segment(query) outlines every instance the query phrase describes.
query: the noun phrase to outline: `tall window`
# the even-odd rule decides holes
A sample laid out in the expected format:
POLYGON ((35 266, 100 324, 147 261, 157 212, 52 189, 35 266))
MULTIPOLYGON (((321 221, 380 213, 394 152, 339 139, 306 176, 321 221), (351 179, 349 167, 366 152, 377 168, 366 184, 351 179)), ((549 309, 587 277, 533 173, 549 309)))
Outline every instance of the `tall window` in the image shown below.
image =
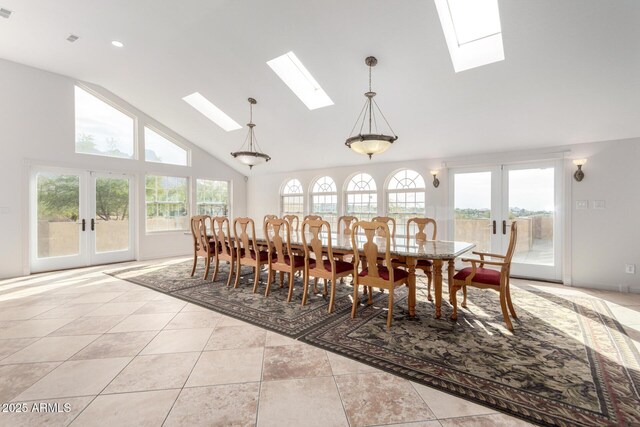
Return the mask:
POLYGON ((421 217, 425 216, 425 182, 422 176, 416 171, 406 169, 398 172, 389 180, 387 191, 387 215, 396 219, 397 227, 396 235, 405 235, 407 220, 412 217, 421 217))
POLYGON ((145 160, 151 162, 171 164, 184 166, 188 166, 188 155, 186 150, 168 139, 149 128, 145 126, 145 160))
POLYGON ((196 196, 197 212, 199 215, 222 216, 229 216, 229 183, 226 181, 216 181, 201 179, 197 179, 196 188, 196 196))
POLYGON ((354 175, 347 185, 345 196, 346 201, 345 206, 345 214, 356 217, 360 220, 370 220, 377 215, 377 189, 375 181, 371 175, 364 173, 354 175))
POLYGON ((146 194, 146 232, 181 230, 187 230, 189 219, 187 205, 188 183, 188 179, 183 177, 176 177, 147 175, 145 184, 146 194))
POLYGON ((132 159, 134 155, 134 119, 130 116, 117 109, 79 87, 75 86, 75 152, 79 153, 115 157, 132 159))
POLYGON ((337 230, 337 189, 334 180, 327 175, 316 180, 312 188, 311 199, 310 213, 316 215, 320 215, 324 220, 330 222, 332 230, 337 230))
POLYGON ((281 215, 297 215, 300 221, 303 219, 304 207, 304 197, 302 185, 298 179, 290 179, 283 187, 281 195, 281 215))

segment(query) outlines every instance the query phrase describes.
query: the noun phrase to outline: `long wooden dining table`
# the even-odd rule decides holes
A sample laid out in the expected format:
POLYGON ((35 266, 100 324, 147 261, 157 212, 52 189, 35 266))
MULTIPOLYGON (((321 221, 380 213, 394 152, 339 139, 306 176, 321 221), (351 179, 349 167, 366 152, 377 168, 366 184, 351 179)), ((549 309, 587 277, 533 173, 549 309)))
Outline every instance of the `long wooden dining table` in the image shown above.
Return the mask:
MULTIPOLYGON (((452 283, 454 271, 455 258, 469 251, 475 247, 474 243, 458 241, 424 240, 418 240, 413 237, 396 236, 390 239, 391 246, 390 251, 391 258, 396 258, 405 260, 409 275, 409 284, 408 307, 409 317, 415 317, 416 293, 416 265, 419 260, 431 260, 433 264, 433 279, 435 298, 435 318, 441 318, 442 292, 443 281, 442 276, 445 261, 448 265, 448 282, 452 283)), ((331 233, 331 244, 334 255, 342 255, 353 254, 351 235, 347 235, 343 233, 331 233)), ((303 244, 300 232, 291 232, 291 249, 303 250, 303 244)), ((386 242, 384 237, 376 237, 376 242, 378 246, 380 255, 384 256, 386 242)), ((262 230, 256 229, 256 243, 266 246, 267 242, 262 230)), ((365 236, 356 235, 356 243, 361 254, 366 240, 365 236)), ((328 240, 325 235, 323 239, 323 247, 328 248, 328 240)))

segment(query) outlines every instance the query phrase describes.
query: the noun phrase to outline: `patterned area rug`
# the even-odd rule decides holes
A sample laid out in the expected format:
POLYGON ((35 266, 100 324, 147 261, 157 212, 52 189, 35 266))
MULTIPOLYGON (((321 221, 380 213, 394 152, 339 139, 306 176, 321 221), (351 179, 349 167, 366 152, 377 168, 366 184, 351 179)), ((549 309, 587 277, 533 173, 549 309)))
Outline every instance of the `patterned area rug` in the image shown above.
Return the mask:
POLYGON ((357 319, 350 319, 351 287, 347 284, 338 287, 335 312, 329 316, 326 312, 328 300, 319 293, 312 296, 305 307, 300 306, 301 286, 297 283, 294 302, 286 304, 286 289, 273 284, 271 297, 264 299, 265 273, 258 294, 252 294, 253 277, 249 270, 244 271, 239 289, 226 288, 226 270, 220 273, 216 282, 202 280, 202 271, 198 270, 194 278, 190 277, 190 261, 163 267, 149 266, 111 272, 114 276, 162 291, 220 312, 284 334, 398 375, 542 425, 591 426, 640 425, 640 358, 638 351, 602 300, 585 297, 566 298, 525 286, 514 287, 511 294, 520 320, 514 323, 515 333, 511 333, 504 327, 496 292, 469 289, 469 308, 459 310, 458 323, 449 322, 451 307, 443 302, 443 319, 433 319, 434 305, 427 301, 423 277, 418 280, 417 319, 406 318, 406 292, 397 289, 393 326, 389 331, 386 327, 387 294, 376 292, 373 305, 360 304, 357 319))

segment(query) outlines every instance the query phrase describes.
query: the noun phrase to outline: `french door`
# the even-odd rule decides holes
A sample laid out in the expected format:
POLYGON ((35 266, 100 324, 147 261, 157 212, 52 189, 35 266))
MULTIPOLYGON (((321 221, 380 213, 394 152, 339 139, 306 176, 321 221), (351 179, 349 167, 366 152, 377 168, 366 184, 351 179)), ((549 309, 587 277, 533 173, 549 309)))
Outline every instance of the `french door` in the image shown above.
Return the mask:
POLYGON ((131 260, 135 257, 134 247, 133 198, 133 177, 128 175, 100 173, 78 170, 55 168, 35 168, 31 170, 30 185, 30 272, 37 272, 131 260))
POLYGON ((518 220, 518 232, 516 248, 512 262, 511 275, 548 280, 560 280, 562 272, 561 259, 561 227, 562 223, 561 194, 562 185, 561 164, 557 162, 540 162, 527 164, 507 165, 470 169, 455 169, 450 172, 453 207, 451 226, 454 239, 476 243, 476 251, 505 254, 508 246, 511 221, 518 220))

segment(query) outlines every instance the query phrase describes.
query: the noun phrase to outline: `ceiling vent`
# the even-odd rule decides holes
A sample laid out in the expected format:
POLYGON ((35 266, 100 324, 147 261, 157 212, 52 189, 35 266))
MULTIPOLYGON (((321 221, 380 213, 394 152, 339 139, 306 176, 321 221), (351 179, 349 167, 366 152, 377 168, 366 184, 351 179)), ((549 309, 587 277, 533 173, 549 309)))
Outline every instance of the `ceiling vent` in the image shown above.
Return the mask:
POLYGON ((0 16, 4 18, 9 18, 13 12, 9 10, 2 8, 0 8, 0 16))
POLYGON ((65 39, 68 41, 72 43, 79 39, 79 37, 77 35, 71 34, 65 39))

